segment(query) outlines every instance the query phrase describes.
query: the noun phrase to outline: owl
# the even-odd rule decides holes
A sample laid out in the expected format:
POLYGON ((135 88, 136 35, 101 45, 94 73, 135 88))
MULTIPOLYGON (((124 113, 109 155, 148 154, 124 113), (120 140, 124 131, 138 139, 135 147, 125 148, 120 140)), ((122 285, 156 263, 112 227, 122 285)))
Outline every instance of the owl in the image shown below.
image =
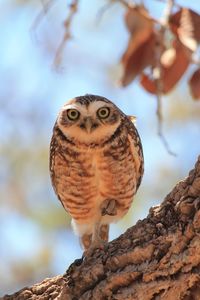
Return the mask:
POLYGON ((143 152, 140 138, 136 128, 132 122, 130 117, 124 114, 114 103, 103 97, 95 95, 86 94, 85 96, 78 96, 63 105, 58 115, 53 131, 50 148, 50 174, 53 187, 57 196, 65 209, 70 215, 72 219, 72 225, 75 232, 79 237, 85 252, 90 249, 101 247, 108 240, 109 224, 120 220, 128 211, 132 203, 135 194, 140 184, 144 169, 143 152))

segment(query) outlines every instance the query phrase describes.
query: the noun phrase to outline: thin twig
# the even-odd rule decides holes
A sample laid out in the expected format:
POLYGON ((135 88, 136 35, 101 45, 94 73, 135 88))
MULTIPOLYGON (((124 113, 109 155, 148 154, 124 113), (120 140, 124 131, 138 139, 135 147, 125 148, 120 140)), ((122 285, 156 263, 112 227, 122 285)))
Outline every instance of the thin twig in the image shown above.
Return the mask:
POLYGON ((105 13, 113 4, 120 3, 126 8, 128 9, 132 8, 137 5, 132 1, 131 4, 129 0, 129 2, 125 0, 108 0, 108 2, 101 7, 97 13, 97 23, 99 23, 103 17, 103 16, 105 13))
POLYGON ((200 66, 200 59, 196 56, 192 56, 190 61, 192 65, 193 64, 194 64, 198 66, 199 68, 200 66))
POLYGON ((120 3, 125 7, 129 9, 134 7, 138 5, 134 2, 136 1, 121 0, 108 0, 111 4, 119 2, 117 3, 120 3))
MULTIPOLYGON (((97 14, 97 22, 98 24, 101 20, 104 14, 111 6, 112 5, 117 3, 121 3, 127 10, 132 9, 138 6, 138 5, 141 6, 143 5, 144 7, 144 1, 141 0, 140 3, 141 4, 136 4, 135 1, 131 1, 121 0, 108 0, 108 3, 107 3, 101 7, 97 14)), ((161 25, 161 21, 156 19, 152 17, 151 16, 151 20, 156 24, 157 24, 161 25)), ((144 17, 147 17, 145 13, 141 10, 140 13, 142 15, 144 15, 144 17)))
POLYGON ((174 5, 175 0, 169 0, 166 2, 166 6, 164 11, 164 15, 162 19, 163 20, 163 24, 166 28, 168 25, 169 20, 171 13, 172 15, 172 12, 174 5))
POLYGON ((121 0, 113 0, 113 2, 119 2, 120 3, 127 8, 131 8, 137 5, 134 1, 129 2, 131 1, 121 0))
POLYGON ((78 4, 79 0, 72 0, 72 1, 69 7, 70 7, 69 13, 65 21, 64 22, 65 32, 57 50, 55 56, 53 64, 53 66, 57 68, 60 64, 62 58, 62 54, 67 41, 72 38, 71 33, 71 24, 75 14, 77 12, 78 8, 78 4))
POLYGON ((96 17, 97 24, 100 23, 101 19, 102 21, 103 16, 105 13, 112 5, 115 0, 109 0, 109 2, 103 5, 98 11, 96 17))
MULTIPOLYGON (((33 22, 30 29, 31 32, 34 33, 36 32, 37 27, 38 27, 45 15, 51 8, 55 2, 55 0, 50 0, 46 3, 43 3, 43 1, 41 1, 43 7, 42 9, 36 17, 33 22)), ((35 33, 34 35, 35 40, 37 40, 35 33)))
POLYGON ((169 154, 173 156, 176 156, 176 153, 172 151, 167 140, 166 139, 163 133, 163 124, 162 107, 162 102, 161 95, 157 93, 157 107, 156 112, 158 120, 158 135, 160 138, 164 146, 169 154))
POLYGON ((163 47, 162 42, 164 39, 165 32, 168 25, 169 19, 172 12, 173 7, 174 3, 174 0, 168 0, 165 9, 164 14, 161 20, 161 24, 158 36, 158 42, 156 48, 155 54, 156 58, 156 67, 154 70, 154 76, 156 84, 157 108, 156 112, 158 120, 158 134, 163 144, 167 151, 170 155, 176 156, 176 154, 171 150, 167 141, 163 133, 163 127, 162 106, 162 92, 163 90, 162 73, 161 56, 163 47))
MULTIPOLYGON (((177 3, 174 2, 173 6, 178 8, 182 8, 182 6, 177 3)), ((167 0, 156 0, 154 1, 160 2, 164 4, 166 4, 167 0)))
POLYGON ((108 3, 104 4, 98 11, 96 17, 97 24, 101 22, 101 20, 108 9, 115 3, 116 3, 116 0, 108 0, 108 3))

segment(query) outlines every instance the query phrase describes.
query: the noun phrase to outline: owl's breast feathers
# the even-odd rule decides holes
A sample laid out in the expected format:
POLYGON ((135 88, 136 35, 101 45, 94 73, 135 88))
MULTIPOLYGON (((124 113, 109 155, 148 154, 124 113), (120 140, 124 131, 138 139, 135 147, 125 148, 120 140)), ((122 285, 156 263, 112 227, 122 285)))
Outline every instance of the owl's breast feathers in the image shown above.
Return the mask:
MULTIPOLYGON (((129 209, 134 195, 139 187, 143 173, 143 155, 141 142, 139 136, 135 127, 125 115, 124 120, 118 128, 113 136, 106 142, 102 144, 91 145, 75 144, 64 136, 56 124, 55 126, 50 149, 50 173, 54 189, 64 207, 77 222, 85 224, 88 220, 95 219, 100 212, 99 208, 102 202, 108 199, 115 199, 118 204, 118 214, 114 217, 109 217, 115 221, 123 216, 129 209)), ((108 222, 105 215, 105 223, 108 222)))

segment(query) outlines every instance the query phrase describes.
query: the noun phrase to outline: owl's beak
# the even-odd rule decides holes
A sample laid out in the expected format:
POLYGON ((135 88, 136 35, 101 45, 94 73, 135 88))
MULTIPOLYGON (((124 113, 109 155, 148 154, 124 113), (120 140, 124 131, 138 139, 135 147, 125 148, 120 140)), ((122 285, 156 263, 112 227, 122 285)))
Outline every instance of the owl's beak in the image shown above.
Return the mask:
POLYGON ((85 127, 87 132, 90 133, 92 129, 93 122, 91 117, 86 117, 84 121, 85 121, 84 124, 85 122, 85 127))

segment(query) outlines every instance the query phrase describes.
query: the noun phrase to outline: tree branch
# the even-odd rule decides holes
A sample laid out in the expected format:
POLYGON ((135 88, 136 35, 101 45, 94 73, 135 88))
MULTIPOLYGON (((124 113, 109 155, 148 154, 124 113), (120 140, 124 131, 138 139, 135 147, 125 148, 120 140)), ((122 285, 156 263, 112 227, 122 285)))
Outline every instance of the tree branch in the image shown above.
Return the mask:
POLYGON ((24 289, 12 295, 3 297, 2 300, 21 299, 51 299, 68 300, 111 299, 120 300, 124 299, 161 300, 179 300, 200 299, 200 187, 200 156, 194 168, 189 174, 187 178, 177 184, 171 192, 166 197, 161 205, 151 208, 148 217, 141 221, 138 221, 136 225, 129 229, 121 236, 107 245, 104 250, 97 249, 92 256, 82 259, 76 260, 69 268, 64 275, 45 280, 38 284, 24 289))

